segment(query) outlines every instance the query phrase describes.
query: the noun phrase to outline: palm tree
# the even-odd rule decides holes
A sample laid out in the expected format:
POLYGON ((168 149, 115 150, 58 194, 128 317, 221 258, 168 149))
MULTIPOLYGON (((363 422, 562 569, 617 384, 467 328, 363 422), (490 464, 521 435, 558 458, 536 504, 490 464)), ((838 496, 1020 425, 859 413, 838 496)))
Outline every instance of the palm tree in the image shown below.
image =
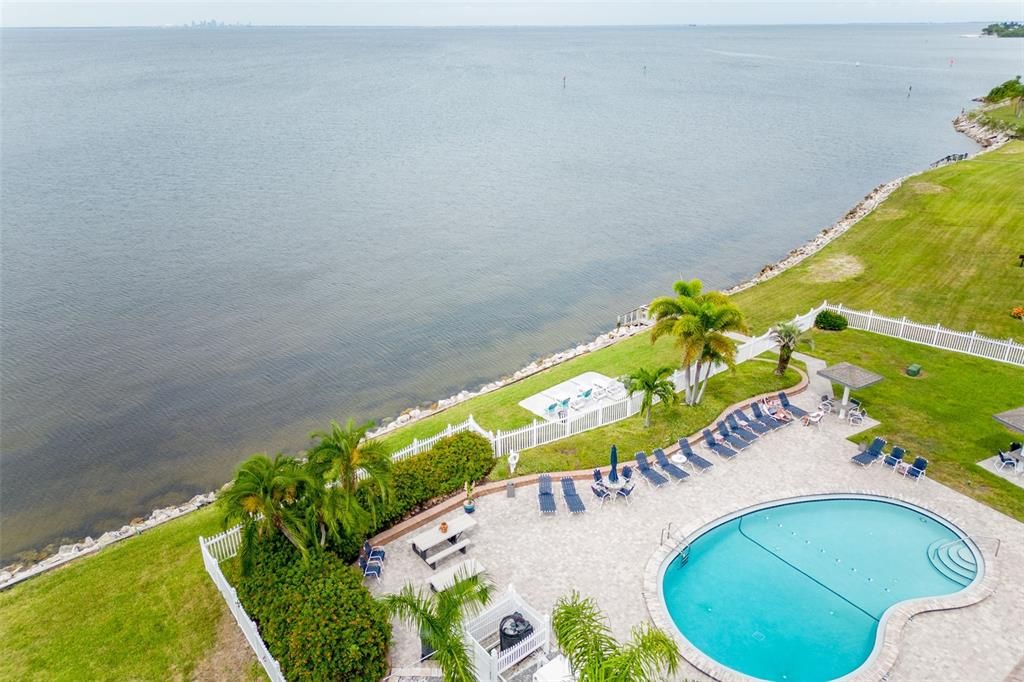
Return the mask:
POLYGON ((469 576, 460 573, 452 586, 437 593, 427 593, 408 584, 397 594, 384 596, 381 601, 388 613, 406 623, 418 627, 424 655, 431 655, 441 668, 445 682, 475 682, 476 678, 473 662, 463 635, 463 623, 466 618, 478 614, 490 600, 492 585, 484 574, 469 576))
POLYGON ((552 630, 560 648, 569 660, 578 682, 651 682, 665 678, 665 672, 673 674, 678 670, 680 653, 676 642, 662 631, 647 623, 633 628, 629 642, 621 644, 612 635, 605 617, 590 598, 584 599, 575 591, 557 601, 552 616, 552 630))
POLYGON ((239 466, 234 479, 220 501, 225 510, 224 524, 242 523, 242 541, 239 552, 242 574, 247 574, 251 566, 257 540, 280 531, 305 558, 308 551, 308 529, 304 522, 303 497, 319 485, 303 468, 297 460, 278 453, 273 460, 263 453, 253 455, 239 466))
POLYGON ((798 345, 802 343, 810 343, 809 339, 803 338, 803 332, 794 322, 778 322, 771 331, 773 340, 779 345, 779 360, 775 373, 778 377, 783 375, 788 367, 793 353, 798 345))
POLYGON ((674 384, 667 378, 674 372, 672 367, 664 366, 654 370, 639 368, 625 378, 625 384, 630 396, 638 392, 643 394, 643 399, 641 403, 641 410, 644 414, 644 422, 645 428, 649 428, 654 397, 657 396, 667 407, 676 403, 678 399, 674 384))
POLYGON ((351 532, 357 533, 377 522, 378 502, 383 503, 391 496, 393 484, 391 470, 392 460, 386 447, 379 441, 366 438, 366 433, 373 425, 371 421, 358 426, 350 418, 344 428, 332 420, 328 431, 310 433, 310 437, 319 441, 308 453, 308 470, 325 482, 334 482, 336 491, 325 509, 330 509, 338 521, 351 532), (376 488, 376 495, 366 495, 365 499, 369 509, 364 509, 356 494, 359 481, 357 472, 361 469, 366 472, 366 476, 376 488))
POLYGON ((682 358, 687 385, 687 402, 692 405, 701 402, 709 378, 712 360, 722 362, 733 368, 737 344, 725 334, 730 331, 747 332, 747 327, 740 310, 723 294, 717 291, 702 293, 700 280, 693 280, 689 282, 679 281, 675 283, 676 298, 660 297, 650 303, 648 313, 654 315, 656 322, 652 331, 652 343, 665 334, 674 335, 683 354, 682 358), (692 364, 696 375, 691 379, 690 370, 692 364), (706 366, 706 371, 702 377, 702 371, 706 366))

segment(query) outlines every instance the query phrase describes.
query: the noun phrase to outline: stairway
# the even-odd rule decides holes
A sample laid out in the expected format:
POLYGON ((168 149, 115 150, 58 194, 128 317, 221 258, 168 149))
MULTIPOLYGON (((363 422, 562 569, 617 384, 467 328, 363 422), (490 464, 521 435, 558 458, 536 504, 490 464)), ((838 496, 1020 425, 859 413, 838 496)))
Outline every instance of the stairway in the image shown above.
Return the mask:
POLYGON ((927 555, 931 563, 940 574, 955 583, 966 587, 973 581, 978 572, 977 562, 973 552, 962 539, 955 540, 937 540, 927 547, 927 555))

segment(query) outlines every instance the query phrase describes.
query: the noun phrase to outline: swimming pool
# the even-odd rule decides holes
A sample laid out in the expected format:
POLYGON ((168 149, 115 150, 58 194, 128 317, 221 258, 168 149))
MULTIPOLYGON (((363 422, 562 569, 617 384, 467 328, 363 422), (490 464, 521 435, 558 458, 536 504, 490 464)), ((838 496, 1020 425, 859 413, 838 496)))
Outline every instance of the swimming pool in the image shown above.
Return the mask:
POLYGON ((703 531, 663 567, 661 594, 670 617, 685 638, 709 657, 738 672, 760 679, 805 682, 836 679, 854 671, 871 658, 887 608, 901 601, 957 593, 979 577, 979 561, 972 545, 962 534, 932 514, 905 504, 877 498, 825 498, 776 503, 727 519, 703 531))

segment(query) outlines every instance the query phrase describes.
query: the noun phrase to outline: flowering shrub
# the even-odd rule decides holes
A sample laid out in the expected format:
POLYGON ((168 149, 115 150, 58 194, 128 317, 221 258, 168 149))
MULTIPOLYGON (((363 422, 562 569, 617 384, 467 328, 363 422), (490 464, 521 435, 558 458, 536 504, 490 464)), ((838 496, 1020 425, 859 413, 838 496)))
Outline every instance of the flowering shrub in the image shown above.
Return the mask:
POLYGON ((1016 319, 1024 320, 1024 307, 1018 306, 1013 308, 1011 312, 1011 316, 1016 319))

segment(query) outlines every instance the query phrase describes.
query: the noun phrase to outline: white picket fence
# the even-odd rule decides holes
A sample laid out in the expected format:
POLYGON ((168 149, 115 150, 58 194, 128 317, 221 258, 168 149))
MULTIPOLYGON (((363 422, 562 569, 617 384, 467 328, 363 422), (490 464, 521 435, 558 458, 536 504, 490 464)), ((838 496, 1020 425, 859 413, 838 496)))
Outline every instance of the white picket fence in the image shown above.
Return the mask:
POLYGON ((848 320, 850 328, 863 330, 941 349, 953 351, 1024 367, 1024 344, 1018 343, 1011 339, 1003 340, 995 339, 973 332, 967 333, 945 328, 939 324, 925 325, 903 318, 893 318, 877 314, 872 311, 864 312, 847 308, 840 304, 833 305, 826 302, 820 307, 842 314, 848 320))
POLYGON ((550 644, 550 620, 547 615, 537 612, 519 595, 514 586, 510 584, 503 595, 490 603, 486 609, 467 624, 464 630, 466 639, 470 644, 478 682, 495 682, 500 679, 500 675, 538 649, 548 652, 550 644), (501 619, 516 612, 520 613, 535 628, 531 635, 506 650, 496 651, 493 643, 489 645, 490 651, 483 644, 490 641, 498 634, 501 619))
POLYGON ((268 650, 259 632, 258 628, 245 611, 239 600, 235 589, 229 584, 220 567, 220 562, 237 554, 241 538, 240 525, 207 540, 200 535, 199 542, 205 568, 224 599, 244 636, 272 682, 286 682, 278 663, 268 650))

